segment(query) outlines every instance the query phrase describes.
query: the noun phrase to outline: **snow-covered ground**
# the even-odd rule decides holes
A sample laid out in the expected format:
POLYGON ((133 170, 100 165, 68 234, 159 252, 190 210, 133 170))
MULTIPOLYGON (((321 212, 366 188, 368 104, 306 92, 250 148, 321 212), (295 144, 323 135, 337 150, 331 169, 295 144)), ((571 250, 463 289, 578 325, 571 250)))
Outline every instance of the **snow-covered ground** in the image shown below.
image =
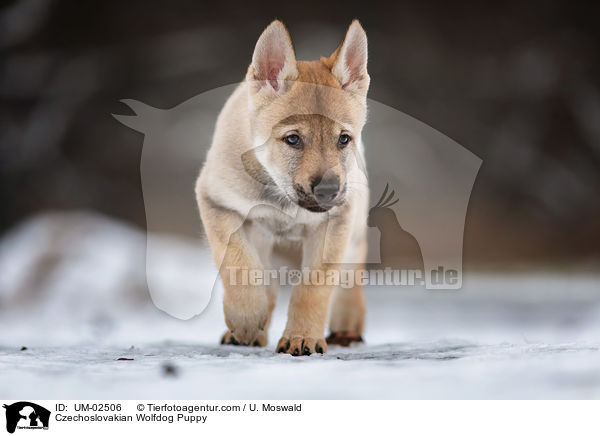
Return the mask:
MULTIPOLYGON (((270 331, 270 345, 265 349, 216 345, 225 328, 218 289, 205 312, 189 321, 176 320, 152 305, 145 284, 145 235, 138 230, 100 216, 86 213, 46 214, 24 223, 0 240, 0 397, 18 399, 131 398, 203 398, 312 399, 335 398, 600 398, 600 275, 544 272, 511 274, 466 273, 464 288, 459 291, 426 291, 418 289, 369 288, 366 343, 348 348, 330 347, 328 354, 296 357, 274 353, 274 346, 284 326, 289 289, 282 289, 270 331)), ((163 277, 173 277, 173 266, 181 258, 182 271, 177 272, 179 282, 198 275, 183 259, 189 249, 183 241, 173 240, 164 251, 170 270, 163 277)), ((216 270, 208 260, 199 266, 207 280, 197 286, 213 286, 216 270)))

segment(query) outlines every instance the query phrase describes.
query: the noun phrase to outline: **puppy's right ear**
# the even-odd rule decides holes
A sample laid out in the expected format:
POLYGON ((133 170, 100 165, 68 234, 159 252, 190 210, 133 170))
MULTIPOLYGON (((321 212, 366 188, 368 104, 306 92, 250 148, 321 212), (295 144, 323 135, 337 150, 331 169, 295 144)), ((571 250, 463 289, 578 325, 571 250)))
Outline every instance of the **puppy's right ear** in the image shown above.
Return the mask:
POLYGON ((256 81, 261 88, 269 87, 279 93, 283 91, 286 80, 295 80, 298 75, 295 56, 289 34, 282 22, 275 20, 262 33, 257 42, 250 67, 246 79, 256 81))

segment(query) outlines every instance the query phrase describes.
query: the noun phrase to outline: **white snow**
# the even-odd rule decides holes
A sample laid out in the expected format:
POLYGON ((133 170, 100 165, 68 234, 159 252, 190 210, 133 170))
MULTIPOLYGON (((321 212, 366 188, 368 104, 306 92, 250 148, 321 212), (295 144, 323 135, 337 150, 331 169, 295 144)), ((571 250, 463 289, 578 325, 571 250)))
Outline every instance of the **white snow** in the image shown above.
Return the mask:
MULTIPOLYGON (((426 291, 422 289, 369 288, 366 343, 348 348, 330 347, 328 354, 298 357, 274 353, 274 347, 284 326, 289 289, 282 289, 270 331, 270 345, 264 349, 216 345, 225 328, 218 286, 205 313, 186 322, 170 317, 152 305, 145 283, 145 235, 137 229, 95 214, 81 212, 43 215, 27 221, 0 240, 0 398, 104 399, 169 398, 225 399, 430 398, 600 398, 600 275, 549 271, 512 274, 489 274, 466 272, 462 291, 426 291), (165 363, 175 367, 175 375, 164 372, 165 363), (120 356, 135 360, 119 361, 120 356)), ((189 248, 182 239, 164 241, 165 271, 155 272, 166 280, 176 279, 190 289, 195 285, 187 282, 201 270, 206 279, 197 286, 212 287, 217 274, 208 254, 202 265, 191 265, 186 259, 189 248)))

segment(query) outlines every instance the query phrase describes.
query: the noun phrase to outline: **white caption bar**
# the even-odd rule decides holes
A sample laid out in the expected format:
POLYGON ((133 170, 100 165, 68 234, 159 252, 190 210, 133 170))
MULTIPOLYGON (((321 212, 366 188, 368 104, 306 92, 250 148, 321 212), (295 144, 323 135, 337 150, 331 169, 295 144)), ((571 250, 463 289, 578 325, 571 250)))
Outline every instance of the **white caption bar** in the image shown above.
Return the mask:
POLYGON ((197 435, 205 432, 209 434, 278 434, 350 434, 465 435, 523 435, 542 434, 546 436, 570 434, 583 435, 600 435, 600 423, 597 419, 600 404, 596 401, 364 401, 360 400, 344 401, 280 401, 214 401, 194 400, 62 401, 32 400, 2 400, 4 408, 0 421, 4 431, 18 435, 53 435, 108 434, 112 435, 157 434, 197 435))

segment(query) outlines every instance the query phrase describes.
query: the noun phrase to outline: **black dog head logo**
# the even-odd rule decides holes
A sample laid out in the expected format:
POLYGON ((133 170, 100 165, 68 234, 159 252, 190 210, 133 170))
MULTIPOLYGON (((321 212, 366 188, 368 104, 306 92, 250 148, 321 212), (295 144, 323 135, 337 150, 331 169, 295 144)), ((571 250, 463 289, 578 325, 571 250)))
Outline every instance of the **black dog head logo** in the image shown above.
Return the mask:
POLYGON ((8 433, 13 433, 17 427, 48 428, 50 415, 50 411, 34 403, 24 401, 2 406, 6 409, 6 426, 8 433))

